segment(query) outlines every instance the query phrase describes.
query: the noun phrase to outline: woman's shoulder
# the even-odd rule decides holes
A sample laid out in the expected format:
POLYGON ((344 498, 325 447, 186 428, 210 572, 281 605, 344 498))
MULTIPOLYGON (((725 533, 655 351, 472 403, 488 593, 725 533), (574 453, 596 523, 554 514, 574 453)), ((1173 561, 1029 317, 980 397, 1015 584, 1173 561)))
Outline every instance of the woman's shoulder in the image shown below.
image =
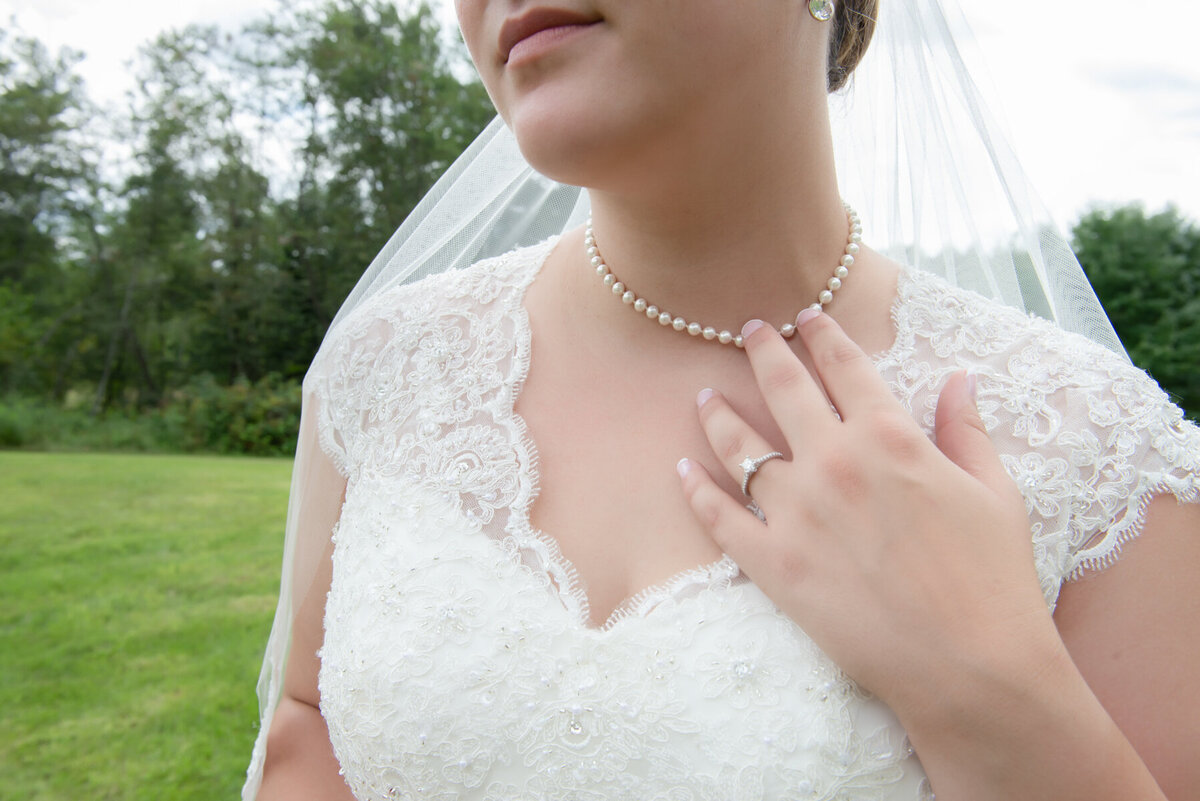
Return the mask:
MULTIPOLYGON (((896 366, 901 375, 927 372, 940 377, 963 368, 977 375, 979 411, 1006 468, 1023 493, 1033 523, 1039 563, 1048 596, 1056 595, 1058 581, 1114 561, 1123 543, 1140 533, 1145 506, 1154 495, 1168 493, 1183 501, 1200 501, 1200 431, 1152 378, 1121 354, 1047 321, 951 284, 932 274, 909 271, 896 308, 898 336, 906 339, 896 366)), ((930 427, 937 393, 929 392, 921 401, 930 427)))
POLYGON ((889 355, 892 361, 922 358, 991 377, 1016 390, 1052 393, 1062 390, 1109 392, 1120 396, 1128 409, 1138 413, 1154 408, 1174 419, 1182 419, 1182 414, 1164 391, 1143 371, 1132 364, 1124 352, 1118 352, 1077 333, 1066 331, 1052 321, 951 283, 936 274, 905 267, 893 313, 897 341, 889 355))
POLYGON ((377 438, 387 439, 421 409, 439 419, 453 417, 484 393, 500 387, 519 360, 514 357, 519 346, 523 289, 536 273, 553 243, 549 241, 480 261, 465 268, 431 275, 417 281, 377 291, 330 328, 305 378, 305 404, 312 404, 320 430, 323 448, 340 464, 353 465, 377 438))
POLYGON ((1027 347, 1070 353, 1082 351, 1094 354, 1106 365, 1129 365, 1125 356, 1085 337, 1064 330, 1051 321, 992 297, 997 294, 1010 297, 1013 304, 1021 302, 1020 288, 1014 287, 1006 289, 983 286, 973 289, 953 283, 937 274, 913 267, 902 267, 893 314, 897 330, 897 350, 904 350, 922 339, 940 356, 982 360, 1002 359, 1014 351, 1027 347))
POLYGON ((332 326, 321 348, 348 340, 370 340, 383 344, 412 329, 437 325, 447 317, 464 314, 481 314, 520 295, 546 258, 556 240, 549 239, 540 243, 474 262, 468 267, 437 272, 414 281, 371 291, 370 296, 332 326))
POLYGON ((451 328, 471 337, 483 335, 498 315, 509 313, 520 303, 525 288, 537 273, 556 240, 550 239, 540 243, 474 262, 468 267, 438 272, 410 282, 373 290, 352 310, 344 314, 330 327, 310 368, 307 381, 349 372, 361 375, 366 363, 413 349, 431 334, 451 328))

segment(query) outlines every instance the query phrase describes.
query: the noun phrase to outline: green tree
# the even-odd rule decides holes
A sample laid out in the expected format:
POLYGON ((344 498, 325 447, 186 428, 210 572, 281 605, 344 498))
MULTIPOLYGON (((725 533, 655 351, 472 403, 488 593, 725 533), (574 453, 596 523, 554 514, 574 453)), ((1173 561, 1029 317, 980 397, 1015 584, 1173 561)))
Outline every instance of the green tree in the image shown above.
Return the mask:
POLYGON ((1172 208, 1149 216, 1139 205, 1107 210, 1096 210, 1085 215, 1073 229, 1073 247, 1133 362, 1149 372, 1194 418, 1200 411, 1200 229, 1172 208))
POLYGON ((97 290, 102 298, 93 321, 105 338, 103 362, 97 380, 93 412, 102 411, 113 397, 121 397, 139 407, 159 402, 167 386, 185 381, 191 367, 191 350, 201 316, 198 308, 207 282, 201 208, 201 171, 209 146, 217 96, 208 79, 206 54, 214 33, 194 28, 162 36, 144 50, 132 128, 135 142, 134 169, 120 189, 124 209, 110 236, 117 256, 97 290))
POLYGON ((362 196, 371 223, 388 231, 414 207, 415 203, 492 116, 492 109, 480 84, 462 82, 453 74, 440 27, 429 5, 422 2, 404 17, 395 3, 382 0, 333 0, 320 8, 314 21, 318 26, 302 51, 311 69, 316 97, 327 101, 333 116, 328 145, 329 153, 339 169, 333 180, 353 185, 362 196))
POLYGON ((38 273, 56 259, 55 235, 68 205, 72 181, 81 173, 81 165, 71 152, 70 132, 82 123, 81 83, 72 70, 80 56, 68 51, 52 58, 40 43, 0 29, 0 279, 33 286, 46 278, 38 273))
POLYGON ((0 33, 0 394, 77 402, 86 396, 95 415, 116 407, 123 413, 182 408, 198 386, 253 389, 302 375, 340 303, 379 247, 493 113, 482 86, 464 76, 465 49, 438 26, 430 5, 363 0, 297 0, 234 34, 197 26, 162 35, 142 49, 128 108, 103 118, 92 110, 72 69, 76 56, 51 57, 36 42, 0 33))
POLYGON ((261 313, 279 290, 276 214, 267 178, 251 164, 248 150, 238 133, 230 131, 219 144, 218 167, 201 182, 206 267, 205 288, 197 306, 204 318, 193 350, 195 367, 228 383, 244 377, 255 380, 273 370, 263 346, 270 337, 269 320, 261 313))
POLYGON ((80 56, 68 50, 53 56, 38 42, 0 28, 0 391, 37 391, 43 388, 54 363, 44 358, 48 347, 78 306, 65 270, 63 240, 80 210, 80 198, 87 194, 81 187, 91 179, 93 169, 81 136, 91 114, 74 67, 80 56))
POLYGON ((300 167, 295 194, 279 204, 279 226, 282 236, 278 265, 282 272, 275 305, 264 310, 276 322, 271 330, 280 334, 270 349, 286 374, 302 373, 341 302, 382 244, 440 175, 492 117, 493 109, 480 83, 458 77, 466 55, 447 40, 428 4, 407 5, 375 0, 328 0, 289 7, 279 16, 254 27, 258 54, 274 52, 275 86, 291 88, 291 102, 274 105, 292 109, 294 129, 300 131, 296 162, 300 167))

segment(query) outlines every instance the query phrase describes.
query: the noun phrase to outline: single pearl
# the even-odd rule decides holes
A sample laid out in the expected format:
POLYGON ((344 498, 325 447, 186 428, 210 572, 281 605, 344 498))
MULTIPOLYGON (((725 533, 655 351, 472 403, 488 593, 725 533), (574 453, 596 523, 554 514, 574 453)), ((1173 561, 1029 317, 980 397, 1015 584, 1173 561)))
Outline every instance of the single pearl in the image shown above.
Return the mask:
POLYGON ((709 326, 704 328, 702 332, 703 338, 710 341, 716 338, 718 334, 717 330, 713 327, 709 326))
POLYGON ((822 305, 827 304, 831 302, 833 298, 833 293, 828 290, 823 290, 819 296, 819 300, 822 305))
POLYGON ((847 254, 842 257, 841 262, 841 266, 846 267, 850 267, 854 265, 855 261, 855 256, 847 254))
POLYGON ((602 277, 608 274, 608 268, 602 264, 596 267, 596 272, 598 276, 602 277))
POLYGON ((738 348, 744 348, 744 337, 740 334, 734 337, 733 344, 738 348))
POLYGON ((784 324, 780 329, 780 334, 786 338, 790 338, 795 335, 797 329, 793 323, 784 324))
POLYGON ((650 304, 645 310, 646 316, 650 319, 658 319, 660 311, 656 305, 650 304))
POLYGON ((702 330, 702 328, 700 324, 696 322, 691 322, 687 327, 688 333, 692 336, 696 336, 700 334, 702 330))
POLYGON ((835 276, 839 278, 844 279, 849 275, 849 271, 845 265, 839 265, 835 270, 835 276))
POLYGON ((644 313, 648 307, 647 301, 642 298, 638 298, 634 303, 634 310, 640 313, 644 313))
POLYGON ((593 243, 589 243, 587 249, 587 255, 593 259, 598 258, 598 253, 597 249, 593 243))
POLYGON ((676 317, 672 322, 673 329, 677 331, 681 331, 685 330, 687 326, 687 322, 681 317, 676 317))
POLYGON ((733 340, 733 335, 727 330, 722 330, 718 335, 718 341, 722 344, 730 344, 733 340))
POLYGON ((616 282, 616 278, 612 273, 608 273, 603 277, 603 282, 606 287, 610 287, 616 282))
POLYGON ((619 296, 624 294, 626 288, 622 281, 616 281, 611 287, 613 294, 619 296))
POLYGON ((842 284, 841 280, 836 276, 830 278, 827 284, 830 291, 835 291, 841 288, 842 284))
POLYGON ((603 263, 599 256, 593 256, 591 259, 591 264, 596 267, 599 267, 603 265, 603 263))
POLYGON ((635 303, 636 295, 631 291, 625 291, 622 296, 623 303, 627 305, 635 303))
POLYGON ((664 312, 659 315, 658 319, 660 324, 664 326, 671 325, 673 321, 671 317, 668 313, 664 312))

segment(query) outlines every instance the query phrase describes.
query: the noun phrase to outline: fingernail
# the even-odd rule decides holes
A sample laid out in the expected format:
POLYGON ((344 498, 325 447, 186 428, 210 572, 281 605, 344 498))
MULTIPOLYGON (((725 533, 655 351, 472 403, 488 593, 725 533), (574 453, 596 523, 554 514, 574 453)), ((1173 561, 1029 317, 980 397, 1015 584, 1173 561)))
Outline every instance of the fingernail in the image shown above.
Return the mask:
POLYGON ((704 388, 698 394, 696 400, 698 408, 701 408, 716 394, 714 390, 709 388, 704 388))
POLYGON ((973 403, 977 401, 977 378, 976 374, 970 371, 967 371, 966 379, 967 389, 973 403))
POLYGON ((803 310, 797 315, 796 322, 796 326, 799 327, 817 317, 822 311, 818 308, 810 307, 803 310))
POLYGON ((755 332, 764 326, 763 320, 753 319, 747 322, 746 322, 741 331, 741 333, 743 340, 747 339, 755 332))
POLYGON ((682 479, 692 470, 692 464, 690 460, 685 457, 678 461, 676 467, 677 472, 682 479))

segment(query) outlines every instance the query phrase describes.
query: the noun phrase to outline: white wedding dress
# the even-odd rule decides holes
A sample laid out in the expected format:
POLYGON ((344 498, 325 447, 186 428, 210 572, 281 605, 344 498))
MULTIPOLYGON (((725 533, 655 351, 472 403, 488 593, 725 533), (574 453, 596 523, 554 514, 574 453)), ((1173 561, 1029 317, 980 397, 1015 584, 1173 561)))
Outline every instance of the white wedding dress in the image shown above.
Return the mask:
MULTIPOLYGON (((927 781, 893 713, 851 681, 726 558, 679 575, 625 603, 602 628, 589 627, 584 590, 552 539, 530 527, 529 510, 538 487, 535 452, 513 407, 529 363, 531 337, 522 299, 554 243, 547 243, 379 294, 337 326, 307 384, 319 403, 321 445, 349 481, 334 550, 320 677, 321 708, 346 781, 359 799, 550 799, 666 801, 801 799, 921 799, 930 795, 927 781)), ((1139 533, 1144 507, 1154 493, 1200 501, 1200 434, 1146 375, 1102 347, 919 272, 905 270, 893 308, 896 342, 875 358, 880 372, 920 425, 932 432, 937 393, 952 372, 968 367, 979 376, 979 407, 1006 467, 1025 496, 1043 593, 1052 606, 1064 579, 1115 560, 1120 545, 1139 533)))

